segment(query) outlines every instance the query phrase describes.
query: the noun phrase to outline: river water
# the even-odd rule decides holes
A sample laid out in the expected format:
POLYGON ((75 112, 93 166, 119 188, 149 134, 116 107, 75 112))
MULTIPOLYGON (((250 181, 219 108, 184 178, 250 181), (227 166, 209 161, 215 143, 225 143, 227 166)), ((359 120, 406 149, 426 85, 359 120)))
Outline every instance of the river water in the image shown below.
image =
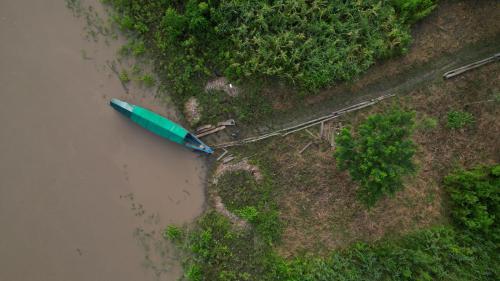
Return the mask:
POLYGON ((183 224, 190 221, 201 213, 204 200, 203 186, 205 171, 203 158, 144 130, 117 113, 108 104, 110 98, 121 98, 152 109, 175 119, 175 113, 158 104, 149 91, 135 87, 127 94, 118 79, 106 65, 116 57, 117 42, 106 43, 102 38, 96 42, 86 39, 85 20, 75 17, 62 0, 29 1, 17 0, 0 0, 0 119, 2 123, 0 134, 0 280, 32 281, 165 280, 175 280, 182 274, 169 244, 162 240, 160 231, 169 223, 183 224))

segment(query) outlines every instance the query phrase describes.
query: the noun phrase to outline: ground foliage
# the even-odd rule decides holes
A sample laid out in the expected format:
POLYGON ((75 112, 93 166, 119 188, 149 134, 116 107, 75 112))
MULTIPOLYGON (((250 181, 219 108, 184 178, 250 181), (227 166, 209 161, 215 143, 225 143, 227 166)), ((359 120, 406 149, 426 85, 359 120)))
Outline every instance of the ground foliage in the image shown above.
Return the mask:
POLYGON ((252 230, 235 230, 226 218, 214 212, 208 212, 198 220, 196 228, 186 233, 184 240, 176 242, 178 246, 184 249, 188 254, 184 260, 185 278, 192 281, 211 280, 260 280, 314 281, 327 280, 472 280, 498 280, 500 272, 498 266, 498 246, 486 240, 474 241, 449 227, 440 227, 417 232, 407 236, 393 240, 385 240, 372 245, 361 243, 356 244, 346 250, 333 252, 329 257, 319 258, 304 256, 288 260, 281 258, 266 244, 259 241, 252 230))
POLYGON ((362 202, 371 207, 381 198, 386 195, 393 195, 404 187, 402 178, 415 170, 412 158, 416 150, 416 146, 410 138, 413 131, 415 113, 398 110, 394 110, 385 114, 375 114, 368 117, 356 130, 355 134, 351 133, 351 128, 347 127, 342 130, 337 138, 337 148, 335 154, 340 169, 348 170, 352 179, 359 183, 358 195, 362 202))
POLYGON ((453 110, 448 112, 447 119, 447 127, 451 129, 460 129, 473 124, 474 123, 474 119, 473 115, 467 112, 453 110))
MULTIPOLYGON (((476 197, 474 206, 467 204, 452 204, 451 209, 454 215, 461 214, 455 226, 447 225, 419 231, 400 237, 389 237, 373 244, 356 243, 343 250, 338 250, 325 257, 319 257, 304 255, 289 259, 285 259, 278 255, 262 237, 257 228, 237 228, 225 217, 211 210, 198 219, 193 229, 182 229, 170 226, 166 228, 165 237, 173 242, 184 251, 183 265, 185 269, 184 279, 193 281, 210 280, 257 280, 315 281, 328 280, 496 280, 500 277, 499 257, 499 248, 493 236, 480 235, 467 224, 463 223, 462 209, 468 209, 488 205, 488 210, 492 213, 499 209, 490 209, 491 202, 499 198, 493 199, 494 192, 482 192, 483 196, 476 195, 491 187, 498 189, 498 164, 490 167, 480 167, 467 171, 452 172, 446 179, 445 183, 452 198, 463 192, 460 197, 470 197, 472 191, 476 197)), ((249 188, 249 193, 239 192, 231 203, 233 209, 245 205, 258 205, 261 199, 250 198, 257 188, 254 181, 240 173, 227 177, 236 181, 236 185, 249 188)), ((477 216, 467 216, 466 221, 476 220, 477 216)), ((491 229, 499 227, 496 223, 487 225, 491 229)))
POLYGON ((254 227, 261 240, 267 244, 272 245, 281 239, 282 226, 279 217, 278 207, 275 199, 277 189, 274 185, 274 183, 268 174, 259 182, 247 171, 236 171, 226 173, 219 179, 215 188, 225 204, 226 208, 251 223, 254 227))
POLYGON ((500 241, 500 165, 494 165, 490 167, 486 166, 480 166, 470 170, 459 170, 446 177, 444 181, 450 195, 451 203, 453 204, 452 215, 455 221, 462 227, 472 232, 481 234, 492 240, 500 241))
MULTIPOLYGON (((201 94, 203 81, 215 75, 224 75, 234 80, 279 79, 308 93, 341 80, 349 80, 368 69, 376 60, 404 53, 411 40, 409 25, 433 9, 435 1, 425 0, 384 1, 296 0, 278 0, 274 1, 254 0, 237 1, 233 0, 206 1, 194 0, 181 1, 171 0, 154 1, 136 0, 103 0, 115 8, 115 20, 123 30, 130 32, 134 39, 136 49, 141 55, 144 45, 154 57, 161 77, 168 81, 175 101, 181 104, 191 96, 201 94)), ((208 108, 214 105, 209 99, 204 107, 208 108)), ((246 108, 245 102, 240 102, 237 107, 246 108)))

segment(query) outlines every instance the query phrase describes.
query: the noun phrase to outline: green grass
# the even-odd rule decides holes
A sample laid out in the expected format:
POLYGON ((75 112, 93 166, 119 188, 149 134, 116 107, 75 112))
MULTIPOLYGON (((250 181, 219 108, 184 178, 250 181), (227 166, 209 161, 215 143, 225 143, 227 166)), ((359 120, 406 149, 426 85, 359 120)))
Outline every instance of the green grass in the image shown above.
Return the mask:
POLYGON ((254 227, 261 240, 270 245, 272 245, 280 241, 282 228, 282 224, 279 218, 279 213, 276 200, 277 193, 277 189, 273 180, 272 180, 269 172, 264 165, 260 165, 265 177, 259 182, 247 171, 236 171, 223 174, 214 187, 222 199, 227 209, 245 219, 249 221, 254 227))
POLYGON ((454 111, 456 110, 448 112, 447 119, 447 127, 451 129, 459 129, 467 127, 473 125, 475 121, 473 115, 467 112, 461 111, 454 111))
POLYGON ((277 255, 272 249, 261 242, 252 230, 235 230, 227 219, 213 212, 208 212, 198 220, 195 228, 185 234, 187 238, 176 244, 187 253, 184 261, 185 277, 189 280, 235 280, 274 281, 278 280, 297 281, 344 280, 477 280, 498 280, 500 272, 498 264, 499 254, 497 245, 488 241, 475 241, 450 227, 439 227, 421 231, 402 237, 378 242, 372 245, 358 243, 345 250, 332 252, 330 256, 324 258, 304 256, 286 260, 277 255))

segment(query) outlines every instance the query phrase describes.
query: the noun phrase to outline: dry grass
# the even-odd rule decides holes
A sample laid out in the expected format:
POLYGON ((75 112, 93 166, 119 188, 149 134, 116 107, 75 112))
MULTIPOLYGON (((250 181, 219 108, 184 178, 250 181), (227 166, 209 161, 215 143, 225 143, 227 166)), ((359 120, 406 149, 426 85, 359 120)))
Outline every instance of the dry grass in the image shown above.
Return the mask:
MULTIPOLYGON (((414 141, 420 146, 415 159, 419 169, 416 175, 407 179, 406 187, 393 198, 382 199, 373 209, 368 210, 357 201, 355 195, 356 184, 350 181, 348 174, 337 170, 330 145, 326 142, 316 143, 301 154, 298 153, 305 144, 312 140, 312 136, 305 132, 282 139, 277 139, 265 145, 263 154, 270 159, 278 182, 282 189, 282 196, 279 200, 281 216, 286 224, 282 244, 277 251, 284 256, 291 256, 302 253, 328 254, 332 249, 345 247, 356 241, 375 241, 387 235, 398 235, 417 229, 441 223, 445 220, 443 193, 440 186, 443 176, 456 167, 461 166, 470 167, 481 163, 500 162, 500 104, 493 102, 466 105, 473 102, 491 99, 494 94, 500 93, 500 64, 496 63, 487 66, 450 81, 437 81, 433 84, 414 91, 396 102, 405 109, 417 111, 417 125, 425 118, 433 117, 439 121, 435 129, 425 128, 418 125, 414 135, 414 141), (475 126, 469 129, 453 130, 446 128, 447 112, 451 110, 461 110, 471 112, 476 120, 475 126)), ((383 111, 392 106, 395 101, 388 101, 367 110, 349 115, 341 121, 355 126, 370 114, 383 111)))

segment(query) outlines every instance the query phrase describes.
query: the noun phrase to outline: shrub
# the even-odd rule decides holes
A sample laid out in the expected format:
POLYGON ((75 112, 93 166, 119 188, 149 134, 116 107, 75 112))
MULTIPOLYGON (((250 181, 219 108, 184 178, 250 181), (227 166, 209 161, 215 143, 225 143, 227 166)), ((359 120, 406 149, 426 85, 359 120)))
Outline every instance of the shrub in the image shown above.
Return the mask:
POLYGON ((451 214, 456 223, 471 232, 478 232, 485 235, 488 239, 500 240, 500 230, 499 226, 500 220, 500 165, 494 165, 489 167, 483 166, 477 167, 468 171, 460 170, 450 174, 443 180, 448 190, 453 207, 451 214))
POLYGON ((427 15, 431 13, 433 9, 437 6, 437 0, 392 0, 392 4, 401 18, 403 18, 406 22, 411 24, 416 22, 427 16, 427 15))
POLYGON ((340 169, 349 171, 352 178, 360 184, 358 195, 362 202, 369 207, 373 206, 380 198, 386 195, 392 195, 403 187, 402 177, 414 171, 414 166, 412 159, 415 152, 415 145, 410 138, 414 124, 414 113, 397 110, 393 110, 389 113, 371 115, 360 125, 354 135, 351 132, 350 128, 344 128, 337 139, 337 148, 335 155, 340 169))
POLYGON ((447 117, 447 127, 453 129, 457 129, 464 128, 464 127, 472 125, 475 121, 474 117, 470 113, 461 111, 449 111, 447 117))

